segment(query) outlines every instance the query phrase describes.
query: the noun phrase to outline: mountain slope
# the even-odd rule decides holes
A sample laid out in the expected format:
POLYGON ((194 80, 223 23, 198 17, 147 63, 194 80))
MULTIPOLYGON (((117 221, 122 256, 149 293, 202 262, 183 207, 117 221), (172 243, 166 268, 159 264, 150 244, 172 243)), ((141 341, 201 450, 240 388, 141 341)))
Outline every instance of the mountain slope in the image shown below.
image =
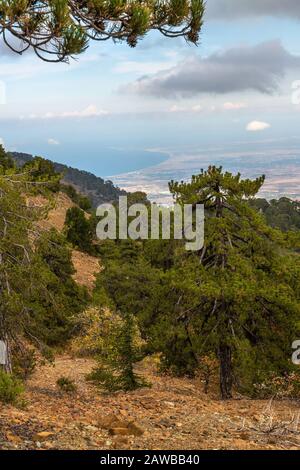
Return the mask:
POLYGON ((264 400, 250 400, 242 397, 238 400, 219 401, 212 390, 204 395, 199 379, 175 378, 165 375, 158 375, 153 364, 145 362, 139 366, 139 371, 153 384, 152 388, 141 389, 130 393, 104 394, 85 379, 86 375, 95 365, 95 361, 89 358, 76 358, 65 355, 56 357, 54 368, 52 363, 38 367, 31 378, 26 383, 26 392, 25 397, 29 404, 25 410, 0 405, 0 448, 14 450, 42 449, 69 450, 104 450, 108 452, 115 449, 175 450, 297 450, 300 446, 299 432, 292 421, 292 416, 297 417, 298 406, 296 401, 264 400), (63 376, 75 381, 77 388, 76 393, 68 394, 59 390, 55 382, 63 376))
MULTIPOLYGON (((86 287, 90 292, 93 290, 96 278, 96 274, 100 271, 101 267, 99 258, 90 255, 74 249, 72 251, 72 260, 75 270, 74 279, 78 284, 86 287)), ((48 212, 46 217, 38 221, 36 225, 38 232, 48 231, 53 228, 60 232, 63 232, 67 210, 72 207, 77 207, 66 194, 59 192, 54 197, 51 208, 48 212)), ((49 204, 49 200, 42 196, 34 196, 32 197, 27 197, 26 200, 28 206, 34 208, 47 208, 49 204)), ((85 213, 86 217, 90 217, 89 213, 85 213)))
MULTIPOLYGON (((71 185, 79 192, 89 197, 94 207, 96 207, 102 203, 116 201, 120 195, 125 195, 126 192, 115 186, 111 181, 98 177, 91 173, 86 171, 77 169, 66 165, 55 162, 54 163, 55 170, 63 175, 62 183, 71 185)), ((29 154, 16 152, 11 152, 12 157, 18 166, 21 166, 25 163, 33 159, 33 156, 29 154)))

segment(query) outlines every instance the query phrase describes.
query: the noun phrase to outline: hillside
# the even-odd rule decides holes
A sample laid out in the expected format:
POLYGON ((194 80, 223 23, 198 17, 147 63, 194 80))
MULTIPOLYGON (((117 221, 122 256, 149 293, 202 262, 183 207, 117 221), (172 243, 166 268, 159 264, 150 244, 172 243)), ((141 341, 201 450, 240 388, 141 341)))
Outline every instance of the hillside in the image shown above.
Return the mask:
MULTIPOLYGON (((99 204, 116 200, 121 195, 123 195, 127 193, 117 187, 110 181, 96 176, 89 172, 70 167, 66 165, 55 162, 53 162, 55 169, 58 173, 63 174, 62 183, 71 185, 79 192, 89 197, 94 207, 97 207, 99 204)), ((15 152, 11 152, 10 154, 19 167, 20 166, 33 159, 33 156, 29 154, 15 152)))
MULTIPOLYGON (((86 253, 83 253, 74 249, 72 251, 72 261, 76 272, 73 277, 77 283, 86 287, 87 287, 90 292, 93 289, 95 280, 95 275, 100 269, 99 259, 86 253)), ((63 230, 67 210, 75 205, 72 201, 66 194, 60 192, 55 195, 53 206, 45 218, 39 221, 37 225, 39 231, 49 230, 53 227, 60 232, 63 230)), ((27 202, 28 206, 41 208, 46 207, 50 202, 42 196, 36 196, 34 197, 28 197, 27 202)), ((86 212, 87 219, 90 215, 86 212)))
MULTIPOLYGON (((63 231, 67 210, 75 207, 80 216, 76 230, 80 233, 88 219, 94 223, 93 215, 83 210, 58 185, 56 191, 23 191, 17 206, 26 209, 26 217, 36 207, 50 209, 42 220, 31 219, 29 242, 35 237, 47 240, 38 248, 40 255, 33 279, 38 285, 32 310, 39 330, 52 349, 54 362, 48 364, 38 351, 18 356, 25 393, 16 399, 7 399, 7 382, 3 381, 0 405, 0 449, 213 449, 300 449, 299 416, 299 375, 288 368, 291 338, 297 337, 293 322, 299 320, 299 311, 293 303, 299 296, 300 265, 293 252, 288 256, 288 245, 284 257, 275 246, 268 259, 261 256, 269 253, 269 243, 262 236, 257 251, 259 268, 254 260, 249 265, 247 244, 240 236, 252 237, 253 227, 246 224, 240 230, 238 224, 245 221, 237 211, 232 227, 225 216, 233 238, 238 227, 238 236, 245 244, 236 252, 242 261, 227 271, 226 278, 219 277, 219 269, 210 270, 211 253, 205 268, 210 277, 209 289, 194 276, 195 266, 199 266, 199 258, 185 257, 179 268, 181 253, 172 243, 113 242, 99 244, 91 256, 78 250, 79 245, 84 250, 87 245, 59 236, 49 243, 48 232, 52 228, 63 231), (214 301, 210 324, 202 330, 193 321, 199 314, 198 298, 204 297, 202 308, 205 313, 207 295, 218 294, 219 284, 226 282, 221 301, 226 291, 234 294, 235 319, 241 313, 250 319, 238 318, 239 323, 231 323, 236 348, 234 376, 235 382, 226 400, 221 401, 220 376, 220 352, 216 352, 215 339, 209 344, 211 333, 218 333, 220 321, 215 322, 215 309, 221 303, 218 297, 214 301), (272 323, 269 327, 269 309, 264 316, 264 304, 256 306, 257 317, 252 316, 257 295, 272 301, 288 299, 289 314, 295 308, 294 317, 272 315, 272 323), (144 382, 135 382, 135 387, 110 388, 101 378, 101 372, 106 371, 110 382, 128 377, 128 363, 133 376, 145 378, 150 387, 136 388, 144 382), (274 360, 274 373, 260 377, 255 374, 266 365, 260 362, 262 349, 271 361, 273 352, 282 354, 280 364, 287 369, 283 376, 274 360), (254 337, 248 325, 250 321, 262 338, 262 346, 238 340, 242 330, 254 337), (188 321, 199 338, 177 320, 193 310, 197 313, 188 321), (139 317, 140 323, 121 322, 120 311, 139 317), (87 287, 93 297, 86 301, 80 297, 81 290, 76 283, 87 287), (261 260, 269 267, 272 260, 272 277, 262 276, 261 260), (285 341, 288 348, 274 349, 274 343, 289 331, 285 341), (88 381, 86 375, 92 371, 100 372, 100 380, 88 381), (258 353, 253 364, 248 359, 255 347, 258 353), (267 280, 266 291, 261 294, 261 279, 267 280), (277 289, 276 283, 285 286, 284 295, 277 289), (76 273, 73 274, 69 248, 76 273), (245 328, 239 331, 237 326, 243 322, 245 328), (183 296, 184 304, 180 305, 179 295, 183 296), (64 326, 62 332, 55 327, 64 326), (248 361, 237 363, 240 358, 248 361)), ((244 209, 258 229, 269 234, 269 228, 260 217, 245 204, 244 209)), ((16 196, 12 180, 12 196, 3 207, 10 215, 16 196)), ((211 169, 211 191, 215 192, 215 169, 211 169)), ((280 212, 290 210, 290 203, 280 201, 280 212)), ((4 164, 16 171, 12 161, 3 159, 4 164)), ((25 281, 29 268, 27 263, 21 284, 25 281)), ((13 278, 19 280, 19 262, 13 278)), ((17 389, 17 382, 10 385, 11 394, 17 389)), ((144 194, 134 194, 135 200, 144 194)), ((3 233, 7 230, 4 218, 3 233)), ((21 261, 26 260, 21 250, 21 261)), ((228 173, 224 181, 228 184, 228 173)))
POLYGON ((152 383, 153 387, 129 393, 104 394, 85 380, 85 376, 95 363, 92 359, 74 358, 65 355, 56 358, 54 368, 52 364, 39 367, 27 383, 26 392, 27 407, 23 410, 0 405, 0 449, 79 449, 83 450, 142 449, 218 449, 222 450, 299 449, 300 444, 297 421, 298 407, 297 402, 284 401, 251 400, 244 398, 224 402, 217 399, 213 390, 208 395, 203 393, 200 381, 196 379, 174 378, 158 375, 151 363, 145 363, 140 366, 143 372, 152 383), (72 377, 77 386, 77 392, 72 395, 60 391, 56 385, 56 380, 62 376, 72 377))

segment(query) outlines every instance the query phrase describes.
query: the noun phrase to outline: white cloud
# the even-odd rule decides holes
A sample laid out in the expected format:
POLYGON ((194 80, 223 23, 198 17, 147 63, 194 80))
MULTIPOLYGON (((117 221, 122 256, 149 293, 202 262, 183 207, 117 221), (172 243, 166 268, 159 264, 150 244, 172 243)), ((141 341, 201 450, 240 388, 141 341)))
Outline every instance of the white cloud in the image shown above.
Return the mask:
POLYGON ((3 138, 0 137, 0 146, 1 144, 4 148, 5 144, 3 138))
POLYGON ((182 106, 174 105, 172 105, 169 110, 169 112, 173 113, 182 112, 186 111, 186 108, 182 106))
POLYGON ((226 110, 237 110, 247 108, 247 104, 242 102, 235 102, 237 103, 231 102, 227 102, 223 104, 223 108, 226 110))
POLYGON ((60 145, 60 142, 58 140, 51 138, 49 138, 47 142, 48 142, 49 145, 60 145))
POLYGON ((195 112, 193 113, 201 112, 203 109, 203 107, 199 104, 194 105, 190 106, 180 106, 176 104, 169 108, 169 112, 173 113, 182 112, 195 112))
POLYGON ((80 111, 77 111, 65 112, 61 114, 61 117, 90 117, 107 115, 108 111, 101 109, 100 110, 94 105, 89 105, 88 107, 80 111))
POLYGON ((192 111, 197 112, 199 112, 203 110, 203 107, 199 104, 192 106, 192 111))
POLYGON ((52 119, 75 118, 88 118, 95 117, 104 116, 109 114, 109 112, 103 109, 99 109, 94 105, 92 104, 82 110, 66 111, 57 113, 49 112, 42 115, 32 114, 25 116, 20 116, 20 120, 29 119, 52 119))
POLYGON ((272 126, 268 123, 260 121, 252 121, 247 125, 246 130, 252 132, 262 131, 267 129, 271 127, 272 126))

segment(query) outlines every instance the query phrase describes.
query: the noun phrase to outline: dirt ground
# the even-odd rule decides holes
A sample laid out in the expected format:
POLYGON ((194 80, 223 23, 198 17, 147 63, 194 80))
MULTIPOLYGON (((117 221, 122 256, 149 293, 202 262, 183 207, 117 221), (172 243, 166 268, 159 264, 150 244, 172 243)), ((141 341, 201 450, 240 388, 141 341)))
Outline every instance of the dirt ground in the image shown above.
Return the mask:
POLYGON ((151 365, 144 366, 142 372, 152 383, 152 387, 128 393, 103 394, 97 387, 85 381, 85 375, 92 369, 93 361, 89 359, 76 359, 66 356, 56 358, 54 366, 46 365, 37 369, 32 378, 28 381, 25 396, 27 404, 24 409, 0 405, 0 449, 153 449, 157 450, 232 449, 300 449, 299 417, 300 403, 287 401, 257 401, 245 399, 239 399, 222 402, 216 396, 206 395, 201 391, 202 385, 197 380, 179 379, 159 376, 151 365), (66 376, 74 380, 78 390, 72 394, 60 391, 55 383, 60 376, 66 376))

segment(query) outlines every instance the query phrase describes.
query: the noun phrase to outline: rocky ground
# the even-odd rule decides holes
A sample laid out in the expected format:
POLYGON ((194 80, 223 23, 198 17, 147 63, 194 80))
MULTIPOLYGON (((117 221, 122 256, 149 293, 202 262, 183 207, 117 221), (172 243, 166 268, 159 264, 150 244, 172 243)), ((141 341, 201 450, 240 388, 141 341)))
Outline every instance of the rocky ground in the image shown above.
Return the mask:
POLYGON ((27 384, 25 397, 27 404, 24 409, 0 405, 0 448, 7 449, 179 449, 300 449, 300 428, 298 424, 300 412, 300 403, 284 401, 254 401, 246 399, 239 399, 223 402, 213 395, 205 395, 201 390, 202 386, 197 380, 177 379, 157 375, 154 368, 147 365, 143 367, 143 372, 152 383, 152 388, 143 389, 130 393, 121 393, 106 395, 85 380, 85 376, 93 365, 93 361, 62 356, 57 358, 54 366, 46 365, 39 368, 27 384), (77 391, 69 394, 58 389, 55 381, 63 375, 72 378, 77 386, 77 391))

